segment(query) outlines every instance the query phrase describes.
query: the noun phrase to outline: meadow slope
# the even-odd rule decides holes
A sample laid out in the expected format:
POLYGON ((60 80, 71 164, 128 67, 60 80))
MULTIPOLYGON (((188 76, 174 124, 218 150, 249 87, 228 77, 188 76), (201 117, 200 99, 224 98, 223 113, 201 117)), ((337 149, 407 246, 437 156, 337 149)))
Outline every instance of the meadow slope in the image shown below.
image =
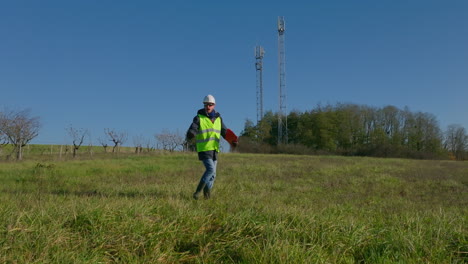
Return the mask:
POLYGON ((365 158, 359 157, 230 154, 221 154, 215 186, 210 200, 193 200, 191 196, 204 169, 194 153, 179 153, 167 155, 137 156, 128 154, 112 157, 82 160, 0 163, 0 263, 464 263, 468 262, 468 162, 365 158))

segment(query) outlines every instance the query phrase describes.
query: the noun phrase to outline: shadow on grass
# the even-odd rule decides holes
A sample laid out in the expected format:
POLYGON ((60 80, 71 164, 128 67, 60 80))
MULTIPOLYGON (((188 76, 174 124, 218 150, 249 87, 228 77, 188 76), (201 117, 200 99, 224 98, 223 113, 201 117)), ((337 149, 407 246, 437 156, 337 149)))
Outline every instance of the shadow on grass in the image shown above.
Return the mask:
POLYGON ((159 192, 144 192, 130 191, 122 192, 124 191, 116 192, 104 192, 96 190, 83 190, 79 191, 61 190, 42 191, 33 189, 27 190, 2 190, 2 192, 14 195, 36 194, 40 194, 42 196, 48 195, 67 196, 92 197, 102 197, 106 198, 111 197, 139 198, 151 197, 155 197, 159 198, 172 196, 174 195, 169 195, 165 193, 159 192))
POLYGON ((106 197, 104 198, 113 197, 138 198, 153 197, 162 197, 166 196, 165 194, 157 192, 146 192, 144 193, 135 191, 117 192, 103 192, 95 190, 70 191, 68 190, 54 190, 56 191, 51 191, 50 194, 55 195, 64 196, 68 196, 91 197, 106 197))

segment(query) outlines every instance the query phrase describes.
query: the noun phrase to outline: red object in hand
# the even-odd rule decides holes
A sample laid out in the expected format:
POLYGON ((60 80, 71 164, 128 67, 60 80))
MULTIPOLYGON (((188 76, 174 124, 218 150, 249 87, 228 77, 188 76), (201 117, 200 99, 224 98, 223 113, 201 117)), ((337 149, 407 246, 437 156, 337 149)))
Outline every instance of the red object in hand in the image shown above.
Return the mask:
POLYGON ((228 129, 227 128, 225 138, 228 143, 232 146, 236 146, 233 144, 236 143, 237 145, 238 138, 232 130, 228 129))

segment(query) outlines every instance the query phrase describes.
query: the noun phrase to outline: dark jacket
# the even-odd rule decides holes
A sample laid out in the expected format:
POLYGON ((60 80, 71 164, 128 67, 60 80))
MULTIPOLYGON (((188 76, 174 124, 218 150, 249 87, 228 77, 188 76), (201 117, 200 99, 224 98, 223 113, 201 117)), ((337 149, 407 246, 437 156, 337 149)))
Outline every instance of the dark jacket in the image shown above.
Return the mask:
MULTIPOLYGON (((203 115, 208 117, 207 111, 203 108, 198 110, 197 114, 193 119, 192 123, 189 128, 186 134, 186 140, 188 141, 195 137, 199 130, 200 124, 200 119, 198 115, 203 115)), ((198 153, 199 160, 210 159, 217 160, 217 154, 218 154, 214 149, 213 151, 209 151, 199 152, 198 153)), ((224 139, 225 137, 227 128, 224 123, 219 113, 214 110, 215 114, 214 119, 211 120, 214 121, 218 116, 221 120, 221 135, 224 139)))

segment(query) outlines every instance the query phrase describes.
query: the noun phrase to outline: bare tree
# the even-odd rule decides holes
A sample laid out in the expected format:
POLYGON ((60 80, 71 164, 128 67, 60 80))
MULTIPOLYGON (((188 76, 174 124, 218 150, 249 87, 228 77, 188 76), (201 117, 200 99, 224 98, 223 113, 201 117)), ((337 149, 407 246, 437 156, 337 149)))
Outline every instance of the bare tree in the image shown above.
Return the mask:
POLYGON ((184 137, 177 132, 173 133, 166 129, 165 129, 160 133, 155 135, 156 140, 163 150, 167 150, 171 152, 176 150, 178 148, 183 148, 184 144, 184 137))
POLYGON ((105 153, 107 153, 108 142, 109 141, 100 137, 98 139, 99 144, 103 146, 105 153))
POLYGON ((133 143, 135 147, 135 153, 137 154, 142 153, 143 147, 144 139, 143 135, 138 135, 133 137, 133 143))
POLYGON ((465 128, 459 125, 450 125, 447 130, 445 134, 445 148, 454 155, 457 160, 463 160, 465 155, 465 153, 468 149, 468 136, 466 132, 465 128))
POLYGON ((0 128, 0 155, 2 154, 3 148, 4 145, 8 144, 8 140, 5 134, 3 134, 3 133, 0 128))
POLYGON ((155 149, 154 145, 151 139, 149 138, 148 140, 148 137, 145 141, 145 143, 146 151, 149 152, 155 149))
POLYGON ((31 113, 29 109, 25 110, 13 111, 6 111, 0 114, 0 134, 3 134, 6 139, 14 146, 13 151, 16 155, 16 160, 22 160, 22 155, 23 147, 27 145, 33 138, 37 137, 41 125, 38 117, 31 117, 31 113))
POLYGON ((74 128, 70 125, 71 126, 66 129, 68 134, 72 139, 73 147, 73 157, 77 157, 76 156, 78 150, 81 146, 86 136, 89 135, 89 131, 87 129, 79 128, 74 128))
POLYGON ((125 132, 116 132, 115 130, 107 129, 109 128, 105 129, 105 133, 114 144, 112 151, 114 153, 116 149, 119 151, 119 147, 124 143, 125 143, 128 137, 127 133, 125 132))

